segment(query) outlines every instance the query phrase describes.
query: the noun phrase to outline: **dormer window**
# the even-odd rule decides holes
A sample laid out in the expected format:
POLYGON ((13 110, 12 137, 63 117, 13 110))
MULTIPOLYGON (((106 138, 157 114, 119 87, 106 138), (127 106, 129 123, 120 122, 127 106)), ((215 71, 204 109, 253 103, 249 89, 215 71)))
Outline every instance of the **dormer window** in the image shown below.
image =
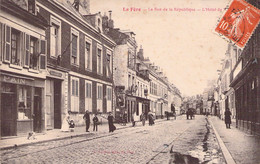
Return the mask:
POLYGON ((37 10, 35 10, 36 8, 35 4, 35 0, 28 0, 28 11, 33 14, 37 14, 36 13, 35 11, 37 10))

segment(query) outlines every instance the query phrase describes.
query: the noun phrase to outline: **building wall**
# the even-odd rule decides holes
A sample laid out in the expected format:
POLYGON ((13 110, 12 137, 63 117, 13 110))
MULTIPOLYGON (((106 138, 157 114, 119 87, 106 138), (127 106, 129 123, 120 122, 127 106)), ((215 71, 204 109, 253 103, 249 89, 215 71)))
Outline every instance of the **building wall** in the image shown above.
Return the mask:
POLYGON ((128 46, 124 44, 125 45, 118 45, 115 47, 114 54, 114 82, 115 86, 121 86, 119 85, 125 86, 128 82, 128 73, 127 62, 127 58, 128 46))
MULTIPOLYGON (((50 25, 53 17, 60 22, 60 27, 59 29, 61 34, 60 45, 60 52, 57 54, 60 55, 60 62, 58 61, 58 57, 54 57, 51 55, 50 42, 50 36, 51 28, 46 29, 46 36, 48 41, 48 65, 58 70, 62 70, 68 73, 67 86, 63 87, 67 89, 65 99, 62 99, 62 103, 68 104, 62 110, 61 121, 68 111, 72 111, 72 117, 77 125, 82 125, 84 122, 81 116, 84 114, 85 110, 90 110, 92 115, 93 113, 107 114, 107 101, 106 97, 107 93, 107 86, 113 87, 113 48, 115 43, 102 34, 99 34, 97 29, 88 24, 86 20, 79 17, 79 14, 73 8, 69 3, 64 1, 60 3, 39 0, 38 2, 40 14, 47 19, 50 25), (72 58, 71 54, 72 48, 72 31, 76 31, 78 34, 78 49, 77 58, 78 62, 76 65, 71 62, 72 58), (85 62, 86 41, 91 43, 90 50, 92 61, 91 60, 92 70, 86 69, 85 62), (102 52, 102 60, 101 75, 97 71, 97 48, 100 47, 102 52), (86 80, 91 83, 91 100, 86 100, 86 80), (108 50, 110 53, 110 62, 112 63, 110 67, 111 73, 109 76, 107 73, 107 56, 108 50), (99 94, 103 95, 102 100, 97 100, 97 83, 103 87, 99 94), (75 95, 73 87, 77 87, 77 94, 75 95), (74 86, 74 80, 76 86, 74 86)), ((113 106, 112 100, 110 105, 113 106)))
MULTIPOLYGON (((1 42, 0 51, 1 52, 0 59, 0 84, 1 86, 0 97, 1 129, 0 136, 18 136, 32 131, 37 132, 43 132, 45 129, 45 120, 44 116, 45 110, 45 99, 43 95, 45 95, 46 64, 46 53, 45 29, 47 24, 43 22, 39 23, 34 21, 40 21, 40 19, 31 13, 23 6, 17 6, 10 1, 1 1, 0 24, 0 44, 1 42), (35 40, 34 45, 39 48, 33 52, 30 50, 26 49, 30 42, 24 42, 28 39, 35 40), (45 46, 41 52, 42 54, 36 60, 33 55, 40 52, 40 43, 45 46), (10 40, 15 38, 16 35, 16 49, 10 40), (11 47, 13 47, 16 51, 15 55, 12 54, 11 47), (31 64, 31 62, 36 61, 36 66, 31 64), (5 10, 7 4, 9 11, 5 10), (25 10, 21 9, 20 7, 24 8, 25 10), (26 59, 29 64, 27 65, 26 59), (10 41, 7 41, 9 37, 10 41), (8 49, 10 53, 8 54, 8 49)), ((18 5, 21 5, 16 1, 18 5)))

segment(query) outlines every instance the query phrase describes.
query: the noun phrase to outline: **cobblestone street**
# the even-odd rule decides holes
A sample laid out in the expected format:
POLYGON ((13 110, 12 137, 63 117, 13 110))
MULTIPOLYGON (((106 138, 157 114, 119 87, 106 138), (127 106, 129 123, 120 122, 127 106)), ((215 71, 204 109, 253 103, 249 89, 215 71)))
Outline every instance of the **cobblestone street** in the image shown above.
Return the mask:
POLYGON ((173 163, 184 160, 189 160, 193 163, 205 162, 214 163, 224 163, 224 159, 217 143, 216 139, 210 126, 204 116, 196 116, 196 119, 192 120, 187 120, 183 115, 176 120, 173 120, 158 122, 153 126, 148 126, 147 124, 143 127, 140 122, 134 127, 122 129, 110 134, 108 133, 97 136, 97 134, 88 135, 88 137, 80 137, 69 139, 49 142, 21 147, 14 149, 5 150, 1 152, 2 159, 1 163, 169 163, 169 162, 173 163))

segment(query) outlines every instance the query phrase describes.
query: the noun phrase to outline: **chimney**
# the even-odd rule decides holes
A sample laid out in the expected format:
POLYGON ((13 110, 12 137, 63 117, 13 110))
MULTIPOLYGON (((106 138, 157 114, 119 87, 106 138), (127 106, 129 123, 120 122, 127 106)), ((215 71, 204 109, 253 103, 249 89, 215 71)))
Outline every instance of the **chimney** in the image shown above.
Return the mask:
POLYGON ((114 21, 112 19, 112 11, 111 10, 107 12, 109 12, 109 13, 108 27, 110 28, 114 28, 114 21))
POLYGON ((111 20, 112 16, 112 11, 111 10, 107 11, 109 12, 109 20, 111 20))
POLYGON ((79 10, 79 8, 80 0, 74 0, 73 4, 72 5, 78 12, 79 10))

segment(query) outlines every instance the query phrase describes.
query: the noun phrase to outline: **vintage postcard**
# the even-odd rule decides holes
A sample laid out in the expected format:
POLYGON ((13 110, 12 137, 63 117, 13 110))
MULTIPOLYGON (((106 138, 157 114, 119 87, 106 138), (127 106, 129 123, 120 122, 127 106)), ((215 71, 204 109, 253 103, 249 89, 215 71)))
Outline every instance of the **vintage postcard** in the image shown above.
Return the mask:
POLYGON ((260 162, 260 33, 259 25, 260 15, 259 0, 84 0, 0 0, 0 145, 1 163, 47 163, 68 164, 72 163, 129 164, 198 164, 202 163, 227 164, 254 164, 260 162))

